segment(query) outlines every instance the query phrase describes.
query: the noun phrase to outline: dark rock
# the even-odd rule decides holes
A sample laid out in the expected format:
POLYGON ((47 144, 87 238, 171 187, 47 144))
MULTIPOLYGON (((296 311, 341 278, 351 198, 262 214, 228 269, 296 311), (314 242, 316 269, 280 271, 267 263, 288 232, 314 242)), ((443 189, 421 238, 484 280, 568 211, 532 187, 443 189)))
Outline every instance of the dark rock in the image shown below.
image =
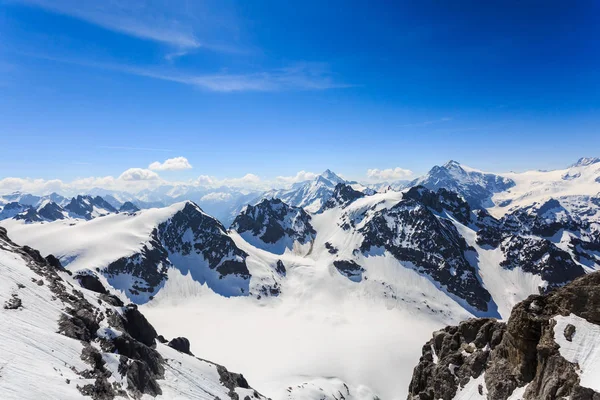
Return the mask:
POLYGON ((105 301, 109 304, 116 307, 120 307, 124 306, 124 304, 121 300, 120 298, 115 295, 111 294, 102 294, 98 297, 103 301, 105 301))
POLYGON ((4 309, 11 310, 13 310, 18 309, 22 307, 22 301, 18 296, 17 294, 12 294, 10 299, 6 301, 4 305, 4 309))
POLYGON ((163 335, 158 335, 156 339, 160 342, 160 343, 165 344, 169 341, 165 339, 163 335))
POLYGON ((333 208, 338 207, 346 207, 350 204, 356 200, 365 196, 365 194, 359 191, 355 190, 349 185, 342 183, 338 183, 335 187, 332 195, 323 205, 320 212, 333 208))
POLYGON ((240 400, 234 389, 239 388, 249 389, 250 387, 248 383, 245 378, 241 374, 229 372, 225 367, 220 365, 216 365, 218 374, 219 374, 221 383, 227 388, 229 389, 229 397, 233 400, 240 400))
POLYGON ((188 339, 184 337, 179 337, 172 339, 168 344, 168 346, 173 348, 178 351, 191 355, 193 355, 190 350, 190 343, 188 339))
POLYGON ((156 331, 152 325, 147 320, 143 314, 138 310, 136 305, 130 303, 124 310, 123 314, 125 318, 124 326, 127 332, 135 339, 147 346, 154 346, 156 337, 158 336, 156 331))
POLYGON ((61 263, 58 258, 51 254, 49 254, 45 259, 48 264, 53 267, 59 270, 63 270, 64 269, 61 263))
POLYGON ((333 262, 335 267, 341 274, 345 276, 349 279, 353 281, 358 282, 362 280, 362 275, 365 270, 353 260, 337 260, 333 262))
POLYGON ((136 213, 134 212, 140 211, 140 209, 130 201, 125 201, 127 202, 123 203, 119 209, 119 212, 136 213))
POLYGON ((334 255, 338 253, 338 249, 334 247, 331 243, 327 242, 325 244, 325 248, 327 249, 330 254, 334 254, 334 255))
POLYGON ((96 293, 104 294, 108 293, 104 286, 96 276, 92 274, 79 274, 74 277, 79 281, 81 286, 96 293))
POLYGON ((576 332, 576 328, 575 326, 571 324, 567 324, 567 325, 564 330, 564 337, 565 337, 567 341, 571 342, 573 337, 576 332))
POLYGON ((284 263, 283 264, 282 260, 278 260, 276 266, 276 270, 281 276, 285 276, 287 271, 286 270, 284 263))
POLYGON ((289 237, 293 241, 297 241, 302 244, 306 244, 314 240, 316 233, 310 222, 312 217, 302 208, 290 206, 279 199, 274 198, 272 199, 265 199, 255 206, 248 205, 244 211, 236 217, 231 227, 241 234, 247 232, 258 238, 263 242, 267 244, 273 244, 285 237, 289 237))

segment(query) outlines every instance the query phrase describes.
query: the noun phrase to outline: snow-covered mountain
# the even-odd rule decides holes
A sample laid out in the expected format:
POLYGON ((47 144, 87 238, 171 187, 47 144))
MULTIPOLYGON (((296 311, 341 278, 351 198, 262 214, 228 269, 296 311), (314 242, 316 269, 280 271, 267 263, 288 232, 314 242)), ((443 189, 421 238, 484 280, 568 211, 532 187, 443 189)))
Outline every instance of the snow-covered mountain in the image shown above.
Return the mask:
POLYGON ((268 191, 261 196, 261 198, 277 198, 292 206, 301 207, 310 212, 318 211, 332 194, 337 184, 342 183, 349 183, 328 169, 312 180, 300 182, 293 184, 291 188, 268 191))
MULTIPOLYGON (((267 278, 255 280, 259 288, 251 287, 250 280, 251 275, 246 264, 247 254, 235 245, 220 222, 206 214, 192 202, 183 202, 166 208, 145 210, 134 213, 116 213, 89 220, 60 220, 44 224, 27 224, 20 220, 6 220, 5 224, 17 239, 25 243, 35 243, 42 252, 55 254, 73 273, 95 271, 104 282, 121 291, 132 301, 142 304, 152 299, 164 285, 170 268, 175 268, 182 274, 190 274, 194 281, 207 285, 217 293, 226 296, 241 296, 250 295, 255 291, 266 290, 266 286, 276 285, 276 281, 267 279, 269 270, 265 271, 267 278)), ((270 275, 277 275, 274 269, 270 275)))
POLYGON ((408 186, 422 186, 435 191, 442 188, 458 193, 461 196, 474 208, 485 208, 492 205, 490 201, 494 193, 506 191, 515 185, 515 182, 509 178, 497 174, 487 173, 462 165, 452 160, 441 166, 435 166, 425 175, 412 181, 408 186))
POLYGON ((0 303, 4 304, 0 312, 0 345, 1 363, 0 396, 5 400, 39 399, 131 399, 150 398, 173 399, 267 399, 250 387, 242 375, 229 372, 225 367, 193 356, 189 349, 189 340, 181 337, 168 341, 156 331, 134 304, 125 305, 120 298, 108 292, 100 282, 91 277, 84 281, 74 278, 51 256, 44 258, 35 250, 17 245, 9 239, 5 230, 0 227, 0 303))
MULTIPOLYGON (((0 220, 12 218, 30 223, 37 222, 49 222, 66 219, 83 219, 87 220, 119 212, 118 210, 102 197, 98 196, 78 195, 69 200, 65 199, 60 199, 56 196, 53 195, 41 197, 33 204, 23 203, 22 196, 18 202, 12 202, 5 205, 0 212, 0 220), (62 206, 51 199, 54 198, 61 201, 62 206)), ((136 207, 130 203, 129 209, 132 210, 136 207)))

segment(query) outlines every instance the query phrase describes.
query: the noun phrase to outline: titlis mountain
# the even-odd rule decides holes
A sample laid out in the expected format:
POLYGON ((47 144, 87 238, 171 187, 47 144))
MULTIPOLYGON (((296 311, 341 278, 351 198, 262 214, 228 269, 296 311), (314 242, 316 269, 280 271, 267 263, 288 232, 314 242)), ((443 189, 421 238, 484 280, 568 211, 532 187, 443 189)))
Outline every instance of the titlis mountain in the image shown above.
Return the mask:
POLYGON ((600 271, 600 212, 600 158, 584 158, 562 170, 491 174, 451 161, 414 180, 372 185, 346 181, 329 170, 310 181, 297 183, 288 189, 242 194, 231 188, 168 187, 132 194, 96 190, 70 198, 54 193, 47 195, 15 193, 0 197, 1 320, 0 327, 0 397, 7 399, 45 398, 139 399, 143 398, 228 399, 278 399, 365 400, 407 397, 414 400, 489 399, 600 399, 600 271), (422 348, 406 349, 415 363, 397 374, 405 386, 386 398, 374 388, 327 377, 306 377, 274 394, 258 392, 240 375, 193 352, 195 343, 183 337, 164 338, 160 333, 160 321, 149 321, 141 311, 187 292, 176 285, 185 279, 227 299, 268 307, 332 293, 359 293, 361 299, 409 313, 415 321, 426 318, 438 327, 422 348))

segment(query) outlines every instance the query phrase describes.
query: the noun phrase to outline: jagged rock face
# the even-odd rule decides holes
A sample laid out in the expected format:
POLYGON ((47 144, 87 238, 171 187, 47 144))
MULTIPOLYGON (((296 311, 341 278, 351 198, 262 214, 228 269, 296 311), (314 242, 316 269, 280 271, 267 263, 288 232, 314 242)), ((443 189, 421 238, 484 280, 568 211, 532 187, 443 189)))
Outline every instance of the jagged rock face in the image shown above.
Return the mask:
POLYGON ((232 228, 245 237, 250 235, 258 239, 265 244, 270 245, 284 241, 284 247, 289 248, 293 247, 293 243, 297 242, 302 245, 310 243, 314 240, 316 233, 310 222, 311 218, 309 214, 301 208, 290 206, 279 199, 265 199, 255 206, 249 206, 233 221, 232 228))
POLYGON ((115 208, 99 196, 94 197, 88 196, 83 196, 79 195, 71 200, 71 202, 64 208, 71 214, 76 217, 83 218, 88 220, 94 218, 94 209, 97 208, 99 214, 102 215, 109 213, 116 213, 117 211, 115 208))
POLYGON ((466 202, 455 193, 442 188, 434 192, 422 186, 411 187, 404 195, 403 198, 408 199, 412 199, 440 213, 445 210, 451 213, 462 223, 466 225, 471 221, 471 209, 468 203, 466 202))
POLYGON ((16 216, 21 213, 30 209, 32 207, 21 204, 18 202, 10 202, 4 206, 0 214, 0 220, 11 218, 16 216))
POLYGON ((476 208, 484 208, 490 201, 493 194, 499 192, 504 191, 515 185, 514 181, 508 178, 493 174, 481 172, 463 168, 460 164, 454 161, 450 161, 442 166, 436 166, 431 169, 427 175, 412 182, 409 186, 415 186, 420 185, 434 191, 443 188, 457 193, 464 198, 471 207, 476 208))
POLYGON ((490 352, 500 343, 507 325, 492 319, 481 318, 483 319, 472 319, 462 322, 457 326, 449 326, 439 331, 433 333, 433 338, 423 346, 422 353, 419 364, 415 367, 409 389, 409 400, 450 400, 454 398, 460 386, 466 385, 472 377, 478 377, 484 372, 490 352))
POLYGON ((469 250, 465 241, 450 220, 436 216, 428 207, 410 198, 401 201, 391 208, 378 211, 366 225, 360 230, 365 237, 360 249, 364 254, 368 254, 372 248, 384 248, 400 261, 413 263, 417 271, 432 278, 441 288, 449 293, 465 300, 470 305, 478 310, 487 311, 491 296, 483 286, 477 276, 476 270, 470 265, 465 256, 465 251, 469 250))
POLYGON ((161 223, 153 231, 149 240, 137 253, 114 261, 102 271, 112 285, 117 286, 124 276, 131 276, 130 286, 127 288, 129 297, 137 302, 146 302, 165 284, 168 268, 179 268, 183 274, 190 272, 194 279, 211 287, 221 295, 248 295, 248 284, 250 273, 246 265, 247 254, 238 248, 228 235, 220 222, 204 213, 197 205, 190 202, 166 221, 161 223), (223 280, 229 277, 235 278, 230 287, 225 287, 223 280))
POLYGON ((365 196, 365 194, 359 191, 355 190, 350 186, 339 182, 336 186, 331 197, 326 201, 321 210, 322 211, 333 208, 338 207, 344 208, 356 200, 365 196))
POLYGON ((245 262, 247 254, 238 248, 230 237, 226 233, 225 227, 217 220, 203 213, 201 209, 195 204, 188 202, 181 211, 174 215, 170 220, 159 225, 158 234, 161 242, 170 254, 178 253, 184 256, 194 253, 201 255, 208 263, 209 268, 218 272, 222 278, 229 275, 236 275, 246 280, 251 276, 245 262), (186 236, 187 232, 191 232, 191 236, 186 236))
POLYGON ((571 324, 566 324, 563 330, 556 330, 559 317, 580 318, 586 324, 600 325, 600 271, 578 278, 569 284, 544 295, 533 295, 515 306, 506 324, 487 319, 474 319, 462 323, 457 327, 449 327, 433 334, 433 338, 423 347, 422 356, 414 372, 409 391, 408 400, 453 399, 457 392, 472 379, 480 379, 479 389, 480 399, 507 400, 517 388, 524 388, 523 398, 527 400, 568 398, 586 400, 600 399, 600 393, 582 385, 582 377, 586 367, 567 360, 558 343, 563 340, 570 342, 577 340, 578 328, 571 324))
POLYGON ((548 240, 532 237, 513 236, 507 239, 501 244, 501 249, 507 257, 500 264, 503 268, 513 269, 519 266, 524 271, 539 275, 551 285, 561 285, 568 282, 585 273, 582 267, 574 262, 568 253, 560 249, 548 240))
POLYGON ((61 220, 66 218, 66 213, 64 209, 59 205, 54 202, 50 201, 42 205, 36 209, 31 207, 26 211, 19 214, 13 218, 17 220, 22 220, 29 223, 45 221, 52 221, 61 220))
POLYGON ((65 217, 64 209, 56 203, 51 201, 47 203, 43 206, 37 210, 38 215, 43 219, 47 221, 52 221, 64 219, 65 217))
POLYGON ((133 213, 139 211, 140 209, 135 205, 131 202, 128 201, 124 203, 123 204, 119 209, 119 212, 126 212, 133 213))
POLYGON ((596 249, 600 248, 600 235, 597 229, 586 219, 572 213, 568 210, 556 199, 551 199, 541 204, 536 204, 522 209, 518 209, 498 220, 484 212, 478 213, 476 225, 481 228, 477 233, 477 243, 495 248, 500 247, 505 257, 501 264, 504 268, 512 269, 520 266, 525 272, 529 272, 539 275, 552 286, 563 284, 575 278, 584 274, 584 269, 572 259, 579 261, 588 260, 591 265, 595 264, 600 265, 600 260, 597 256, 596 249), (570 238, 566 244, 571 250, 567 252, 558 247, 555 242, 562 239, 552 238, 560 232, 566 232, 570 234, 570 238))
POLYGON ((135 298, 141 294, 146 293, 156 293, 163 284, 167 277, 167 271, 172 265, 168 257, 168 253, 163 246, 158 236, 158 232, 155 228, 152 233, 150 241, 143 246, 137 253, 131 256, 121 258, 109 264, 102 272, 113 286, 121 279, 121 276, 128 275, 132 276, 132 281, 127 289, 129 298, 135 298))

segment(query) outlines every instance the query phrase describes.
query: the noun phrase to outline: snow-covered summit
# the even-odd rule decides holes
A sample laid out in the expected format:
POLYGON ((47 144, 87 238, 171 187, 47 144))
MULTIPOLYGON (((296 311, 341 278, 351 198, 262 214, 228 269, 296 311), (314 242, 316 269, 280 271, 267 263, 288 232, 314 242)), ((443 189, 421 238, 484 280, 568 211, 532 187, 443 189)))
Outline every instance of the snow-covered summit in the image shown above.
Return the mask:
POLYGON ((289 189, 281 189, 268 191, 262 195, 260 199, 265 198, 279 198, 289 205, 297 207, 301 207, 310 212, 317 212, 322 206, 331 196, 336 186, 340 183, 350 183, 328 169, 311 180, 296 183, 289 189))
POLYGON ((490 201, 494 193, 505 191, 511 188, 515 184, 511 179, 495 174, 483 172, 461 164, 453 160, 451 160, 441 166, 435 166, 424 176, 416 179, 408 186, 423 186, 434 191, 442 188, 459 193, 473 208, 484 208, 491 205, 490 201))
POLYGON ((575 163, 570 166, 571 167, 577 167, 588 166, 593 164, 600 163, 600 158, 598 157, 582 157, 575 163))

